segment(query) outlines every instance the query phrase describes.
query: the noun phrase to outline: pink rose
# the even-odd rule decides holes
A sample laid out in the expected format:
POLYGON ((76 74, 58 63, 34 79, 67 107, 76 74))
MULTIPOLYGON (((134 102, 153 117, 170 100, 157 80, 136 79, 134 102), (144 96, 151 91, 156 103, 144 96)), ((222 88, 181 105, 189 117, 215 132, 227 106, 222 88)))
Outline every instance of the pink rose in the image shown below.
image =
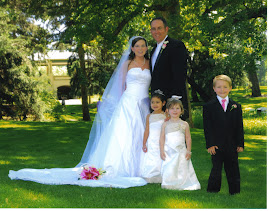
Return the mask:
POLYGON ((235 104, 233 104, 230 110, 231 112, 232 110, 237 108, 237 105, 235 104))

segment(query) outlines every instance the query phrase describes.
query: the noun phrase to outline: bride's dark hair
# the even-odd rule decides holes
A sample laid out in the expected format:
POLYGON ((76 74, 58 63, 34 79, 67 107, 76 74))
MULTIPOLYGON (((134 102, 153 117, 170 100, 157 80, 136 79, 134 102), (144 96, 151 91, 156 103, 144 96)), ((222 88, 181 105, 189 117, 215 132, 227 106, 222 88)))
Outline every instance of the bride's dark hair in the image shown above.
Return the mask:
MULTIPOLYGON (((136 38, 132 40, 131 46, 132 46, 133 48, 137 41, 138 42, 140 40, 144 40, 147 47, 148 45, 146 39, 143 37, 139 37, 141 36, 137 37, 136 38)), ((134 51, 133 53, 132 49, 129 55, 129 60, 133 60, 135 56, 134 51)), ((144 54, 145 59, 149 60, 147 59, 149 59, 148 49, 145 55, 144 54)))

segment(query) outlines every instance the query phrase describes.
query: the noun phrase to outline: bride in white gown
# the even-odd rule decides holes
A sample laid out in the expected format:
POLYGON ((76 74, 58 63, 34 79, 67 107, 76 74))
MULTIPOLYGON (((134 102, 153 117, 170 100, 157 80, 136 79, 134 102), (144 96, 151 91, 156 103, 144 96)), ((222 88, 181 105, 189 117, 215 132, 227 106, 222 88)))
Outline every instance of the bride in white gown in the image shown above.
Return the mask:
POLYGON ((142 186, 147 184, 145 180, 141 178, 141 169, 144 153, 142 153, 143 137, 146 116, 149 112, 149 101, 148 90, 151 79, 146 40, 142 37, 133 37, 129 42, 129 48, 125 52, 122 57, 108 84, 102 97, 102 102, 97 113, 90 133, 89 140, 81 160, 79 164, 73 168, 34 169, 22 169, 18 171, 10 171, 8 176, 12 179, 28 180, 44 184, 59 185, 67 184, 84 186, 99 187, 110 187, 125 188, 137 186, 142 186), (84 164, 98 168, 102 168, 106 173, 98 180, 77 180, 84 164))

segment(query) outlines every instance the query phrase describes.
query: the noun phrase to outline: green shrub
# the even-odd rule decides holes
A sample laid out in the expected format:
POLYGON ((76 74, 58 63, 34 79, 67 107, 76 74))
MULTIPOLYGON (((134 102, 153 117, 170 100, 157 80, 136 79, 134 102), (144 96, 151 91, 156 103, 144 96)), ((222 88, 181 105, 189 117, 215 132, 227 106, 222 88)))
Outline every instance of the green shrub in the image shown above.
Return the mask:
POLYGON ((195 128, 203 129, 203 116, 202 107, 198 107, 194 109, 192 109, 192 115, 193 123, 195 128))
MULTIPOLYGON (((265 135, 266 135, 267 131, 267 128, 266 113, 258 113, 255 111, 243 111, 243 119, 244 131, 246 134, 265 135)), ((202 107, 198 107, 193 109, 192 110, 192 115, 194 126, 194 127, 199 129, 203 129, 203 118, 202 107)))
POLYGON ((53 92, 43 92, 42 95, 42 99, 46 105, 45 118, 46 121, 61 121, 65 119, 61 118, 65 111, 65 106, 62 106, 58 100, 56 98, 53 92))
POLYGON ((58 100, 52 110, 52 115, 56 121, 60 121, 64 120, 62 116, 64 114, 65 110, 65 106, 61 105, 59 101, 58 100))

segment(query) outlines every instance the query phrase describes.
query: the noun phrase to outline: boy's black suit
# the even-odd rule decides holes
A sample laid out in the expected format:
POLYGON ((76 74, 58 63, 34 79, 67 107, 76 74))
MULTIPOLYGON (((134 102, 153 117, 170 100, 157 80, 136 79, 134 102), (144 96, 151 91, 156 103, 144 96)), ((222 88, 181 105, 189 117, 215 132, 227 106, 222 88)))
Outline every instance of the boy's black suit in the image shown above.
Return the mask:
MULTIPOLYGON (((187 63, 187 51, 185 46, 183 42, 178 40, 173 39, 168 36, 165 41, 168 41, 165 48, 161 49, 156 60, 154 67, 155 68, 151 67, 152 78, 151 83, 151 93, 158 89, 162 90, 167 98, 169 98, 174 95, 182 96, 182 101, 185 111, 183 118, 185 120, 188 116, 188 104, 186 92, 186 85, 187 63)), ((157 45, 153 49, 150 54, 150 62, 157 45)))
POLYGON ((221 185, 221 174, 223 162, 229 186, 229 190, 230 194, 240 193, 240 175, 238 162, 238 158, 237 147, 244 147, 244 138, 243 125, 242 112, 241 105, 229 99, 226 112, 225 113, 217 97, 214 98, 214 99, 203 106, 203 113, 204 131, 206 142, 206 148, 209 148, 213 146, 217 146, 218 148, 215 155, 212 155, 212 162, 213 166, 211 172, 208 183, 208 192, 219 192, 221 185))

